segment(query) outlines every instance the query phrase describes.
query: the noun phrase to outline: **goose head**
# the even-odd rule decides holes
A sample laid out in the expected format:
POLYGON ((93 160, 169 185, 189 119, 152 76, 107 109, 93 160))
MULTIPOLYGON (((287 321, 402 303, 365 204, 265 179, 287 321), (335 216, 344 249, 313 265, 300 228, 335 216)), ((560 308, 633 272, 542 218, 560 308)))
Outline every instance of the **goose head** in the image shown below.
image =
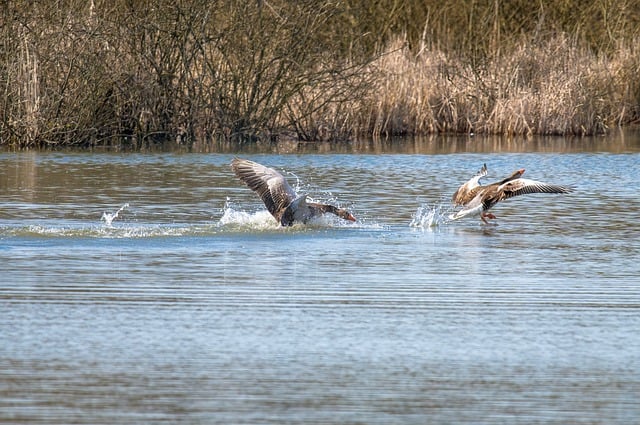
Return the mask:
POLYGON ((524 169, 520 169, 512 173, 511 177, 510 175, 510 180, 517 179, 515 178, 519 178, 525 173, 525 169, 523 168, 524 169))
POLYGON ((336 208, 336 210, 335 214, 342 219, 354 222, 356 221, 356 218, 348 211, 344 209, 338 208, 336 208))
POLYGON ((503 184, 519 178, 524 174, 525 170, 524 168, 515 171, 508 177, 499 182, 498 185, 502 185, 503 184))

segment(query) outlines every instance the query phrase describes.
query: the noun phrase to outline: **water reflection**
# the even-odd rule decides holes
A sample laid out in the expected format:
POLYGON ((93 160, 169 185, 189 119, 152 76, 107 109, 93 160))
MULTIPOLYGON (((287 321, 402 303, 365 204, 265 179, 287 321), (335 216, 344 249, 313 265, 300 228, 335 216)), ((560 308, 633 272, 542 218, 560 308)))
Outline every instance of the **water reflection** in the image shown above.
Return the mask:
MULTIPOLYGON (((524 153, 528 152, 551 153, 600 152, 620 153, 640 151, 640 137, 637 132, 621 132, 614 135, 583 138, 566 138, 537 136, 526 139, 518 138, 506 138, 502 136, 432 136, 409 138, 384 139, 354 142, 350 147, 350 151, 345 148, 344 153, 371 153, 375 154, 390 153, 423 154, 488 153, 524 153)), ((334 150, 334 146, 326 150, 334 150)))
POLYGON ((25 152, 18 156, 13 157, 11 161, 2 161, 2 168, 0 171, 0 192, 5 196, 10 196, 18 192, 28 200, 34 200, 34 189, 36 185, 38 168, 36 162, 38 156, 36 152, 25 152))
MULTIPOLYGON (((243 155, 260 154, 383 154, 387 153, 408 154, 425 154, 429 155, 463 153, 524 153, 528 152, 549 153, 581 153, 590 152, 631 153, 640 151, 640 130, 634 128, 614 129, 607 135, 583 137, 534 136, 526 138, 491 135, 435 135, 396 137, 369 139, 358 139, 347 142, 304 142, 286 138, 276 141, 249 143, 226 142, 222 141, 206 143, 198 141, 189 146, 169 143, 145 148, 142 152, 155 153, 219 153, 243 155)), ((95 147, 92 152, 128 152, 121 148, 95 147)), ((0 153, 7 150, 0 147, 0 153)))
POLYGON ((622 153, 640 151, 640 131, 633 129, 614 129, 606 136, 580 137, 533 136, 528 138, 484 135, 435 135, 370 139, 359 139, 349 142, 300 142, 293 140, 283 140, 274 142, 240 145, 235 144, 217 143, 210 145, 196 144, 190 151, 197 152, 209 152, 245 154, 307 154, 311 153, 322 154, 334 153, 349 154, 377 154, 392 153, 415 154, 490 153, 498 152, 507 153, 522 153, 527 152, 556 153, 597 152, 622 153))

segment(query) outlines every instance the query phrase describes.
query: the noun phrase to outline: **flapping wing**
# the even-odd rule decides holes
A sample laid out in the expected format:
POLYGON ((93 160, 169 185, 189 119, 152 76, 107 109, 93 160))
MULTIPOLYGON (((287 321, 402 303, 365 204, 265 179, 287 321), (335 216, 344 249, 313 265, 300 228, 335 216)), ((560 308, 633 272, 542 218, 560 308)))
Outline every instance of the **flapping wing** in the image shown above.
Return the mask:
POLYGON ((471 201, 475 196, 475 189, 480 186, 479 182, 482 178, 486 176, 488 172, 487 169, 486 164, 483 164, 483 167, 479 170, 475 176, 459 187, 452 197, 452 200, 455 205, 464 205, 471 201))
POLYGON ((270 213, 280 222, 282 214, 296 197, 296 193, 281 174, 273 169, 252 161, 244 159, 236 158, 231 162, 231 167, 238 178, 242 181, 261 198, 270 213))
POLYGON ((567 187, 526 179, 519 178, 503 184, 498 189, 501 193, 502 191, 504 199, 526 194, 539 193, 568 193, 572 192, 572 189, 567 187))

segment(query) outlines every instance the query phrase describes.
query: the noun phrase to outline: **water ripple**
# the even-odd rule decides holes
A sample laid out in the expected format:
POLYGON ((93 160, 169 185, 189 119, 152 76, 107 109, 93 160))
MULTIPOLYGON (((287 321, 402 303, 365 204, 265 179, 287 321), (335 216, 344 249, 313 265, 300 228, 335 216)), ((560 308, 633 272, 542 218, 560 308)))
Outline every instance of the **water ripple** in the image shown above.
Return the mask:
POLYGON ((252 158, 283 170, 305 194, 347 206, 359 220, 350 224, 329 215, 307 225, 281 229, 256 196, 236 179, 229 167, 232 155, 0 153, 0 263, 3 267, 0 283, 0 423, 370 423, 545 423, 624 424, 637 422, 640 361, 640 284, 637 261, 640 256, 637 185, 640 175, 638 153, 581 152, 573 147, 569 153, 531 152, 525 140, 512 153, 473 149, 455 154, 255 154, 252 158), (466 172, 473 173, 485 161, 497 178, 523 167, 535 179, 576 186, 572 195, 513 198, 495 207, 497 225, 485 226, 475 217, 449 222, 450 198, 466 172))

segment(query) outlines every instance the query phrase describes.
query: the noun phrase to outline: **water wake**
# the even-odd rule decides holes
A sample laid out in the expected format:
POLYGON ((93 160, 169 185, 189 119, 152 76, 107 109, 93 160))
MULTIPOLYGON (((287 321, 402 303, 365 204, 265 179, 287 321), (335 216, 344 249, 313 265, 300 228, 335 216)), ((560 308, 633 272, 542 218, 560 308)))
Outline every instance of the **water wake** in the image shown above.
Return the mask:
POLYGON ((124 221, 116 225, 117 219, 121 219, 122 212, 131 206, 127 203, 123 204, 119 209, 113 212, 104 212, 100 219, 100 223, 69 220, 38 221, 34 223, 28 224, 23 221, 14 225, 0 226, 0 239, 4 237, 84 238, 104 238, 108 239, 198 236, 207 236, 229 232, 273 232, 292 231, 296 232, 314 229, 343 228, 377 228, 371 224, 366 224, 360 221, 356 223, 348 222, 329 214, 317 217, 306 224, 297 224, 288 228, 282 228, 267 210, 262 208, 254 212, 250 212, 234 207, 228 199, 221 211, 222 215, 217 221, 193 223, 160 223, 133 221, 124 221))
POLYGON ((109 239, 171 237, 189 236, 210 235, 219 233, 214 225, 175 225, 155 224, 151 223, 120 226, 90 225, 71 223, 63 224, 43 225, 41 224, 7 228, 0 228, 0 237, 35 237, 58 238, 102 238, 109 239))
POLYGON ((413 216, 410 225, 412 227, 431 230, 439 226, 447 224, 450 220, 448 217, 451 213, 451 209, 449 205, 437 204, 435 205, 421 205, 413 216))

